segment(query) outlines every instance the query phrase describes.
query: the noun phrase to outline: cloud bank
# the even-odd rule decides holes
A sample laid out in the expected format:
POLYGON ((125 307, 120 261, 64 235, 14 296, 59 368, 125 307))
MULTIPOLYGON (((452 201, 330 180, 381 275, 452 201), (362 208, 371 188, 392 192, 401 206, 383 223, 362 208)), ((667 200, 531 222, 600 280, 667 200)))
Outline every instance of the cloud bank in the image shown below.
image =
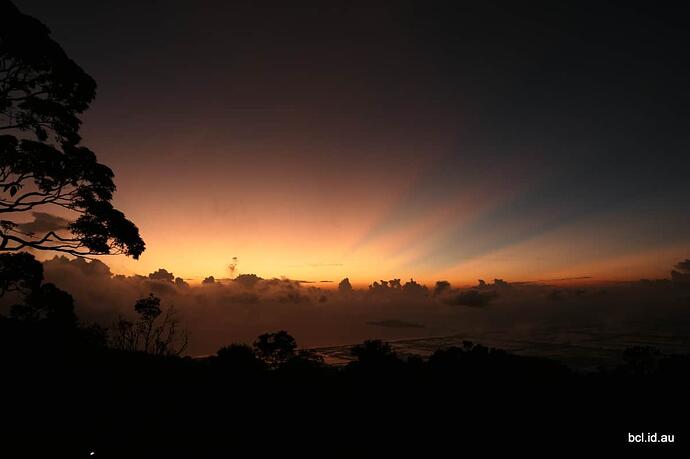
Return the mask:
MULTIPOLYGON (((193 355, 209 354, 232 342, 251 342, 261 333, 283 329, 288 330, 303 347, 310 347, 354 343, 370 338, 378 338, 387 340, 501 330, 525 330, 549 327, 564 330, 580 327, 603 327, 620 326, 656 328, 671 333, 690 329, 690 290, 682 284, 669 280, 632 282, 595 287, 566 288, 545 284, 514 284, 498 279, 490 283, 482 281, 472 288, 456 288, 446 281, 439 281, 431 288, 411 280, 403 282, 399 279, 374 281, 367 289, 354 289, 346 280, 332 285, 281 278, 264 279, 252 274, 241 274, 231 279, 218 280, 209 277, 201 285, 192 285, 163 268, 146 275, 125 276, 113 274, 104 262, 56 257, 44 262, 45 280, 71 293, 75 299, 77 315, 83 320, 110 325, 121 315, 132 316, 135 301, 152 293, 160 297, 164 306, 173 306, 180 312, 184 327, 191 333, 189 353, 193 355)), ((12 299, 0 299, 0 312, 6 312, 12 299)), ((682 262, 676 269, 686 268, 682 262)))

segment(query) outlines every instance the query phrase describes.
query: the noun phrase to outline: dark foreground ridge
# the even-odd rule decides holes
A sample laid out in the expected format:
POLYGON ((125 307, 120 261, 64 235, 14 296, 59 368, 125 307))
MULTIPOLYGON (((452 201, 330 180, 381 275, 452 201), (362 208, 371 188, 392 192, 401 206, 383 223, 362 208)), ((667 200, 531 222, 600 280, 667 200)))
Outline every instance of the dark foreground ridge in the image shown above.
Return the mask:
POLYGON ((177 454, 189 457, 227 457, 249 447, 259 456, 270 451, 324 452, 331 450, 390 454, 396 450, 419 451, 426 457, 436 457, 449 447, 462 452, 475 445, 484 448, 508 447, 527 451, 545 447, 568 448, 603 446, 618 448, 681 448, 687 441, 687 383, 690 372, 690 355, 663 355, 648 346, 626 349, 622 364, 613 369, 581 374, 554 360, 521 356, 469 342, 437 351, 427 358, 413 356, 399 357, 385 341, 367 341, 351 348, 353 360, 345 366, 328 366, 317 353, 298 349, 294 339, 284 331, 262 335, 252 345, 234 344, 220 349, 216 355, 202 359, 138 350, 116 349, 101 329, 55 315, 38 319, 3 318, 0 322, 0 362, 2 370, 3 431, 27 457, 40 457, 39 450, 53 456, 86 457, 93 451, 95 457, 169 457, 177 454), (629 433, 674 434, 674 444, 629 443, 629 433))

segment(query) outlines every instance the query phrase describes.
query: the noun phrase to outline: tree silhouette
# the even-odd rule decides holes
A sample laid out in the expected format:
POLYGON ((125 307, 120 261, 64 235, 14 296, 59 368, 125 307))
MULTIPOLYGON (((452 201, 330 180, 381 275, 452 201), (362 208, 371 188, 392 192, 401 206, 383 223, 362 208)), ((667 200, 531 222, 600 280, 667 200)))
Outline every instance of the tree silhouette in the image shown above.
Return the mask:
POLYGON ((350 351, 352 356, 357 359, 349 364, 351 367, 369 370, 377 370, 384 371, 388 370, 393 366, 399 364, 400 360, 394 352, 389 344, 380 340, 367 340, 360 344, 352 347, 350 351))
POLYGON ((215 360, 215 363, 224 368, 240 372, 247 372, 251 373, 262 370, 265 366, 263 361, 257 356, 255 351, 250 346, 243 344, 232 344, 218 350, 215 360))
POLYGON ((26 295, 39 288, 43 278, 43 269, 42 264, 38 261, 29 253, 5 253, 0 255, 0 298, 6 293, 15 291, 26 295))
POLYGON ((95 95, 96 82, 67 56, 60 46, 50 38, 50 32, 42 23, 19 12, 10 1, 0 0, 0 243, 0 251, 18 251, 26 248, 57 251, 79 256, 102 254, 123 254, 138 258, 146 247, 136 226, 111 204, 115 189, 112 170, 98 162, 94 153, 79 143, 80 114, 88 108, 95 95), (31 223, 18 223, 18 217, 32 211, 35 221, 31 223), (70 219, 42 212, 49 209, 60 211, 70 219))
POLYGON ((13 305, 11 309, 11 318, 27 321, 36 321, 46 319, 56 323, 71 326, 76 324, 76 316, 74 312, 74 300, 70 294, 58 288, 52 283, 43 284, 43 265, 30 254, 26 253, 6 254, 0 254, 0 297, 9 292, 17 292, 23 296, 23 303, 13 305))
POLYGON ((26 297, 24 303, 15 305, 11 308, 11 316, 21 320, 46 320, 68 326, 76 325, 76 316, 74 312, 74 301, 72 296, 68 293, 58 288, 53 283, 46 283, 30 293, 26 297))
POLYGON ((268 333, 260 335, 254 343, 254 348, 261 359, 271 368, 275 369, 282 365, 295 355, 296 343, 295 339, 285 331, 282 330, 275 333, 268 333))
POLYGON ((321 370, 325 368, 324 358, 316 352, 312 350, 303 349, 300 350, 286 361, 280 368, 284 371, 290 371, 299 374, 321 370))
POLYGON ((133 322, 121 317, 116 324, 112 341, 112 345, 117 349, 129 351, 138 351, 155 355, 181 355, 187 346, 188 336, 186 332, 180 333, 179 327, 180 323, 175 310, 170 306, 164 313, 160 306, 160 299, 152 294, 147 297, 141 298, 135 303, 134 309, 140 318, 133 322))

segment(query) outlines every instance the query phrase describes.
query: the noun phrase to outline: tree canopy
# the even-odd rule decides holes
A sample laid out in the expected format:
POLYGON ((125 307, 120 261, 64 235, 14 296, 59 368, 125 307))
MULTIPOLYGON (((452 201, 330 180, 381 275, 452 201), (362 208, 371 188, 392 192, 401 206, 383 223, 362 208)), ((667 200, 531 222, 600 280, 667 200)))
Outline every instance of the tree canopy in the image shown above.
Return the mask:
POLYGON ((297 345, 295 339, 284 330, 273 333, 267 333, 260 335, 254 343, 254 348, 261 359, 271 368, 277 368, 294 356, 297 345))
POLYGON ((67 56, 63 49, 51 38, 49 29, 37 20, 23 14, 9 1, 0 0, 0 251, 10 252, 26 249, 58 251, 78 256, 124 254, 137 258, 146 249, 137 227, 111 204, 115 187, 112 170, 99 162, 93 152, 80 144, 80 116, 95 98, 96 83, 83 69, 67 56), (46 212, 49 208, 62 213, 58 216, 46 212), (34 222, 26 222, 27 213, 33 214, 34 222))

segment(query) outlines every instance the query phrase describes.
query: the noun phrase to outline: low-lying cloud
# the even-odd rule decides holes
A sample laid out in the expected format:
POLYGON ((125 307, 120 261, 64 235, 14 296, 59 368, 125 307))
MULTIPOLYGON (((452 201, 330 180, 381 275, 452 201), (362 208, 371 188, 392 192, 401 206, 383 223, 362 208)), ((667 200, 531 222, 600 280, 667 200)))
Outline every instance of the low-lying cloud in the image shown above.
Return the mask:
MULTIPOLYGON (((482 281, 470 288, 458 288, 445 281, 439 281, 430 288, 411 279, 404 282, 399 279, 374 281, 368 288, 355 289, 347 279, 334 284, 310 283, 284 278, 264 279, 253 274, 240 274, 228 279, 207 278, 201 285, 192 285, 163 267, 147 275, 126 276, 113 274, 104 262, 57 257, 44 262, 45 279, 74 295, 78 317, 110 326, 120 315, 132 316, 135 301, 152 293, 160 297, 164 306, 175 306, 191 336, 189 351, 192 355, 209 354, 232 342, 251 342, 261 333, 282 329, 289 330, 303 347, 356 343, 368 338, 395 339, 428 336, 438 336, 495 330, 522 330, 550 327, 562 330, 575 327, 641 326, 657 327, 670 333, 686 328, 690 330, 689 290, 681 283, 670 280, 648 281, 573 288, 543 284, 514 284, 498 279, 490 283, 482 281)), ((6 313, 9 299, 4 297, 1 311, 6 313)), ((682 274, 685 266, 682 262, 675 272, 682 274)))

